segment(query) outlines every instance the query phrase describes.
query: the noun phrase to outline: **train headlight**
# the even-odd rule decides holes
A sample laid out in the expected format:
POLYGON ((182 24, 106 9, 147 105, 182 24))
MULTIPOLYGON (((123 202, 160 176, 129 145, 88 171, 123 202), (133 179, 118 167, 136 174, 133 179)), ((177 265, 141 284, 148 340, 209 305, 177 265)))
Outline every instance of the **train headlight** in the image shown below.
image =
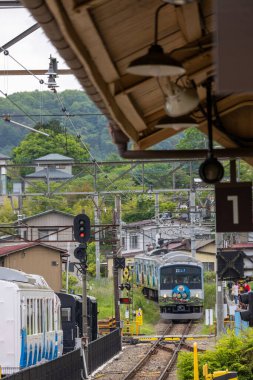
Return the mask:
POLYGON ((167 295, 165 294, 162 296, 165 298, 167 298, 167 295))
POLYGON ((179 299, 181 299, 181 294, 179 292, 177 295, 178 300, 179 299))
POLYGON ((197 292, 196 297, 197 298, 199 298, 199 294, 197 292))

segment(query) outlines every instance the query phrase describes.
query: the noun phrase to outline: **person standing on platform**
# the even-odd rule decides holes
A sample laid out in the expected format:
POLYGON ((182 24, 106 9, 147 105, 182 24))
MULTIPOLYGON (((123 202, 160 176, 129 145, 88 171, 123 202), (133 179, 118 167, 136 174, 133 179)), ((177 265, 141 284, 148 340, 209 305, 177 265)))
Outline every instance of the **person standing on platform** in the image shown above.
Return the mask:
POLYGON ((249 286, 248 281, 245 281, 243 287, 245 292, 250 292, 251 291, 250 284, 249 286))
POLYGON ((233 299, 236 305, 238 303, 239 291, 239 286, 237 282, 235 282, 232 287, 232 291, 233 299))

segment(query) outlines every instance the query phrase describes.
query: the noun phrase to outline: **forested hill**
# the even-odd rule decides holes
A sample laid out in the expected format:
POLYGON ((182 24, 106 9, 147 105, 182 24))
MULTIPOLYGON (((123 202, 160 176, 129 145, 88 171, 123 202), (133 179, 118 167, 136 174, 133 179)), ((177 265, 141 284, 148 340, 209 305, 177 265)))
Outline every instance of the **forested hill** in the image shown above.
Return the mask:
POLYGON ((67 90, 56 95, 52 92, 47 91, 21 92, 10 95, 6 98, 0 97, 0 110, 2 117, 0 121, 0 153, 11 155, 12 148, 17 146, 24 137, 29 131, 23 127, 14 125, 3 120, 3 115, 9 115, 13 121, 32 127, 39 123, 46 123, 53 119, 59 120, 64 128, 66 128, 66 132, 76 135, 81 135, 83 141, 88 144, 91 151, 96 157, 96 159, 104 159, 109 154, 116 152, 116 146, 112 143, 107 126, 108 123, 106 117, 102 115, 96 115, 101 113, 85 93, 84 91, 72 90, 67 90), (70 115, 70 120, 64 116, 63 107, 70 115))
MULTIPOLYGON (((84 91, 74 90, 67 90, 56 94, 49 91, 37 91, 31 92, 21 92, 0 98, 0 110, 2 117, 0 121, 0 153, 11 155, 12 148, 17 146, 24 137, 28 130, 20 126, 16 126, 3 120, 3 115, 10 115, 11 120, 28 126, 33 127, 38 123, 48 123, 51 119, 56 119, 60 121, 62 126, 66 128, 66 132, 76 135, 81 135, 83 141, 88 144, 91 152, 97 159, 103 160, 113 153, 117 153, 117 148, 112 142, 107 126, 108 122, 104 115, 96 115, 101 113, 89 98, 84 91), (63 107, 70 116, 70 121, 64 116, 63 107)), ((159 148, 164 149, 171 149, 179 139, 179 135, 174 138, 159 144, 159 148)))

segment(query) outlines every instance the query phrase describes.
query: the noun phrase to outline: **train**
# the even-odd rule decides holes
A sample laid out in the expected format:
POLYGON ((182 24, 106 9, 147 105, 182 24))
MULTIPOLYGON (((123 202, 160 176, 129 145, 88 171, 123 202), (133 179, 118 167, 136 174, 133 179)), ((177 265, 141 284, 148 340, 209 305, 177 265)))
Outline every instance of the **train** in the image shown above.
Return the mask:
POLYGON ((27 274, 23 272, 3 267, 0 267, 0 300, 1 304, 0 321, 0 364, 3 374, 15 373, 24 368, 57 358, 62 355, 63 349, 63 333, 61 325, 61 314, 60 301, 58 297, 48 285, 42 276, 27 274))
MULTIPOLYGON (((0 267, 0 365, 3 376, 20 371, 21 369, 55 359, 66 353, 71 351, 80 346, 80 339, 82 335, 82 296, 64 293, 55 293, 49 286, 42 276, 31 274, 27 274, 21 271, 3 267, 0 267)), ((97 317, 97 300, 93 297, 87 295, 87 322, 89 341, 92 341, 98 338, 97 317)))
MULTIPOLYGON (((79 339, 83 336, 82 319, 82 296, 78 295, 63 293, 56 293, 60 300, 61 304, 61 315, 63 334, 63 354, 67 353, 75 349, 79 344, 79 339)), ((98 336, 98 327, 97 314, 98 314, 96 298, 91 296, 87 296, 87 327, 88 337, 90 342, 96 340, 98 336)))
POLYGON ((148 298, 158 302, 160 310, 160 315, 161 319, 178 320, 200 319, 203 314, 204 293, 203 264, 195 258, 182 251, 169 251, 164 248, 158 248, 144 254, 136 255, 134 260, 135 264, 136 280, 136 284, 142 287, 143 294, 148 298))

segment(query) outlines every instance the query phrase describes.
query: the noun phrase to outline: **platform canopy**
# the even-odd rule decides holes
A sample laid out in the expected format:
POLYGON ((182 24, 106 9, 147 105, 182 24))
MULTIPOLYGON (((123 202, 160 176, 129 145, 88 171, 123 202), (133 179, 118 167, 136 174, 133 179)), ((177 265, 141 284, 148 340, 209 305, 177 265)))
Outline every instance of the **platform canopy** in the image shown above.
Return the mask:
MULTIPOLYGON (((241 157, 253 164, 253 85, 251 93, 242 83, 241 91, 236 91, 239 77, 247 74, 243 62, 244 54, 241 48, 248 46, 245 40, 248 36, 246 20, 249 13, 247 6, 252 7, 252 1, 218 0, 218 3, 209 0, 29 0, 22 0, 23 5, 29 10, 68 65, 87 93, 108 119, 113 141, 117 144, 123 158, 162 158, 148 149, 182 131, 186 128, 188 121, 183 120, 164 121, 169 125, 156 127, 176 100, 179 112, 184 113, 180 106, 189 104, 192 109, 185 115, 191 118, 191 124, 207 134, 206 99, 206 79, 213 79, 212 86, 214 116, 213 129, 213 138, 223 149, 216 152, 216 157, 241 157), (139 58, 146 56, 150 47, 162 47, 167 59, 171 61, 171 74, 161 68, 160 75, 142 75, 133 73, 132 68, 139 65, 138 70, 142 70, 139 58), (236 31, 236 23, 228 24, 226 30, 217 30, 217 25, 223 26, 228 18, 228 9, 241 25, 241 36, 236 31), (245 23, 236 7, 236 2, 244 14, 245 23), (224 48, 229 47, 234 53, 230 64, 229 51, 224 48), (231 81, 221 81, 226 74, 230 75, 231 81), (222 51, 228 62, 224 69, 222 51), (196 93, 199 100, 194 108, 196 93), (227 82, 231 84, 231 88, 226 87, 227 82), (232 63, 236 64, 236 70, 233 69, 232 63), (245 41, 241 41, 244 32, 245 41), (220 3, 225 8, 218 8, 220 3), (133 143, 127 145, 128 140, 133 143)), ((195 150, 185 152, 180 150, 166 150, 163 158, 205 158, 206 152, 195 150)), ((248 54, 246 63, 251 63, 248 54)))

